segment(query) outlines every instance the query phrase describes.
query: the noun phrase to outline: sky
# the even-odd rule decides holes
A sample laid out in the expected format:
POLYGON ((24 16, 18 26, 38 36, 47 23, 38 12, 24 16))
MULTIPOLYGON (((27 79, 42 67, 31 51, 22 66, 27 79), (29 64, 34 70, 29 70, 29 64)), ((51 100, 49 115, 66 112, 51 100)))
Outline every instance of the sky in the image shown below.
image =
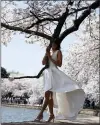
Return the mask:
MULTIPOLYGON (((36 43, 32 44, 29 44, 25 42, 25 38, 24 35, 18 34, 16 34, 8 44, 7 46, 1 45, 1 66, 7 69, 8 73, 10 71, 14 71, 19 72, 25 75, 36 75, 40 70, 43 66, 42 63, 42 59, 45 53, 45 47, 41 46, 41 45, 36 43)), ((64 56, 68 53, 66 52, 70 44, 74 43, 77 38, 74 34, 71 34, 65 38, 61 45, 61 48, 63 56, 64 56)))

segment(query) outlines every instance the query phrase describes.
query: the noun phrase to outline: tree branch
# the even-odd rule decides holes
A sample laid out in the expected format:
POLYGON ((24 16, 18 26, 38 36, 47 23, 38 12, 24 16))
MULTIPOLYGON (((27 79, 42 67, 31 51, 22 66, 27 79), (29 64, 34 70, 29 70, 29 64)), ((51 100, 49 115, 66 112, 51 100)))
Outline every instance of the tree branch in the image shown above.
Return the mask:
POLYGON ((47 68, 49 67, 47 65, 41 69, 37 76, 24 76, 18 77, 14 77, 14 79, 18 79, 29 78, 38 78, 36 79, 40 78, 41 75, 43 71, 47 68))
POLYGON ((74 21, 74 25, 68 29, 67 29, 61 34, 59 39, 60 39, 61 42, 66 36, 75 31, 77 31, 80 25, 87 16, 91 13, 91 9, 95 9, 99 7, 100 3, 99 0, 96 0, 95 2, 88 7, 88 9, 87 9, 83 12, 79 18, 74 21))
MULTIPOLYGON (((10 23, 19 22, 19 21, 27 19, 32 17, 32 15, 26 17, 24 17, 20 19, 11 21, 6 22, 9 24, 10 23)), ((2 17, 1 16, 1 18, 2 18, 2 17)))
POLYGON ((66 12, 62 14, 62 15, 59 19, 58 25, 57 26, 52 37, 55 38, 59 37, 59 35, 61 31, 63 25, 67 17, 70 15, 78 12, 88 8, 89 7, 85 7, 77 9, 73 12, 67 13, 69 12, 68 8, 66 8, 66 12))
MULTIPOLYGON (((77 7, 77 11, 79 8, 79 6, 82 0, 79 0, 77 7)), ((77 20, 78 11, 76 13, 76 18, 77 20)))
POLYGON ((4 23, 1 23, 1 27, 3 27, 10 30, 19 31, 29 34, 32 34, 37 35, 41 37, 45 38, 49 40, 51 40, 51 36, 48 35, 41 32, 38 32, 26 29, 22 29, 22 28, 8 25, 4 23))
POLYGON ((61 11, 60 9, 59 11, 55 13, 52 15, 51 14, 47 12, 43 12, 42 17, 43 15, 46 16, 44 15, 54 18, 54 16, 58 15, 61 11))
MULTIPOLYGON (((18 79, 29 78, 40 78, 41 75, 44 70, 48 68, 48 65, 47 65, 43 67, 40 71, 37 76, 24 76, 18 77, 14 77, 14 79, 18 79)), ((6 78, 10 78, 8 77, 10 76, 6 77, 7 76, 3 77, 3 79, 6 78)))
POLYGON ((58 25, 57 26, 55 30, 54 29, 54 33, 52 37, 55 39, 56 38, 58 38, 64 23, 68 15, 69 10, 66 6, 66 10, 59 19, 58 25))
POLYGON ((40 19, 36 22, 34 23, 30 26, 25 29, 29 29, 33 27, 34 27, 34 26, 46 21, 58 21, 60 19, 58 18, 43 18, 45 19, 40 19))
POLYGON ((38 16, 33 12, 31 10, 30 12, 33 16, 39 20, 38 16))
POLYGON ((70 15, 83 10, 88 9, 88 7, 83 7, 78 9, 72 8, 74 11, 75 12, 70 12, 69 15, 70 15))

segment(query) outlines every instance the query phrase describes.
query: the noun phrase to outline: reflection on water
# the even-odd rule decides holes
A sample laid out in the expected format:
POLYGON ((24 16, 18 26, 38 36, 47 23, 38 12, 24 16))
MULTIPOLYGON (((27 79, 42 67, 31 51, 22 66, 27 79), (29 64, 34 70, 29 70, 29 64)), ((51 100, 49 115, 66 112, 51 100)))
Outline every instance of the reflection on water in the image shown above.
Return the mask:
MULTIPOLYGON (((2 116, 1 122, 3 123, 14 122, 18 122, 29 121, 33 121, 36 117, 38 114, 40 110, 32 109, 21 108, 9 107, 2 106, 1 108, 2 116)), ((48 116, 46 112, 44 112, 44 120, 46 120, 48 116)))

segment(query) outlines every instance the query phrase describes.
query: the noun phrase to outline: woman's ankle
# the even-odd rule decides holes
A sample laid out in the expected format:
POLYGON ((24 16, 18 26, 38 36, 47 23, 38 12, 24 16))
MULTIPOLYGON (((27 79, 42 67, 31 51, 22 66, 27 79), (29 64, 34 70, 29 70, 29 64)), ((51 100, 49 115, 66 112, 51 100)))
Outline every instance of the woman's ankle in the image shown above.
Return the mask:
POLYGON ((50 116, 54 116, 54 113, 50 113, 50 116))
POLYGON ((43 113, 41 113, 37 116, 39 117, 43 116, 43 113))

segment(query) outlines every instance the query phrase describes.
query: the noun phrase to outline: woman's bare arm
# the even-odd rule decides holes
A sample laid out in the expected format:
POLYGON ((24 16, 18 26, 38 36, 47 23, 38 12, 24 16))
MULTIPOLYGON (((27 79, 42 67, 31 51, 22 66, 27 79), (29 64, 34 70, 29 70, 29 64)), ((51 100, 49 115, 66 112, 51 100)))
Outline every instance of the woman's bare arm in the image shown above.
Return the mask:
POLYGON ((44 55, 42 62, 42 65, 45 65, 47 62, 47 55, 45 53, 45 57, 44 55))
POLYGON ((42 61, 42 63, 44 66, 47 62, 48 54, 47 53, 51 54, 50 53, 50 48, 49 46, 46 48, 46 52, 44 57, 42 61))

